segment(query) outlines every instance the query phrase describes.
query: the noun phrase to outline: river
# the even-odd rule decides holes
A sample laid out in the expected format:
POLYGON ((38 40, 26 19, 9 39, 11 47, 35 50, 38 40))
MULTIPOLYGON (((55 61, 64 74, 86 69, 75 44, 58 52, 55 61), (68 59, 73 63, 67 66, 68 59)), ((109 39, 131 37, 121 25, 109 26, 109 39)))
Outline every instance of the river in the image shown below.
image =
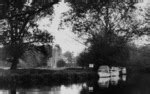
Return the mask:
POLYGON ((15 87, 11 87, 7 88, 8 87, 3 88, 0 84, 0 94, 113 94, 111 93, 116 94, 150 94, 150 74, 146 73, 142 74, 143 73, 132 73, 132 74, 120 76, 119 77, 103 78, 99 78, 98 81, 89 81, 79 82, 81 83, 76 82, 71 84, 68 83, 68 84, 65 83, 60 85, 44 86, 45 85, 34 87, 25 87, 21 86, 16 88, 15 87))

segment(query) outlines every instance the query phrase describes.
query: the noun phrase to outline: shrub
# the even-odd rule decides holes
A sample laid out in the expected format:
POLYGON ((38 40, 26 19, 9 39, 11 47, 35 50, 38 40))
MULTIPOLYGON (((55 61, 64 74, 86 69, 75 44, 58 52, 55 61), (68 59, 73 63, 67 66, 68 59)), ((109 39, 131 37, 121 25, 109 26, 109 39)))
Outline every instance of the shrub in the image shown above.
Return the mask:
POLYGON ((66 64, 66 62, 62 59, 57 62, 57 67, 64 67, 66 64))

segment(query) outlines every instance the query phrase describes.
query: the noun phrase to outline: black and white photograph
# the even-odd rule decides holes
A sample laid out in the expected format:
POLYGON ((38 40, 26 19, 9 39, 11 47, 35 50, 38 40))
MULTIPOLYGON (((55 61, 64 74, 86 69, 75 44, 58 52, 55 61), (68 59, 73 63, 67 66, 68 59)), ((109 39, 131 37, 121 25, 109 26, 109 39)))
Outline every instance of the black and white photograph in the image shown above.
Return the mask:
POLYGON ((150 0, 0 0, 0 94, 150 94, 150 0))

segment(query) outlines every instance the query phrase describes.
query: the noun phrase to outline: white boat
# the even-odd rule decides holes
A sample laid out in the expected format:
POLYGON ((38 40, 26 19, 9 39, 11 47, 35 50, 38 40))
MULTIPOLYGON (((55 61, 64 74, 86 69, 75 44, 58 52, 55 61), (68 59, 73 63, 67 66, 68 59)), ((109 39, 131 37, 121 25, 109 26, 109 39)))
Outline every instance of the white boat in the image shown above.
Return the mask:
POLYGON ((120 69, 117 67, 111 67, 110 71, 110 75, 113 76, 119 76, 120 72, 119 74, 120 69))
POLYGON ((106 77, 119 76, 120 74, 120 73, 124 75, 128 72, 127 71, 125 67, 120 68, 122 67, 113 67, 109 68, 109 66, 105 65, 101 66, 100 66, 98 70, 98 73, 99 77, 106 77))
POLYGON ((110 71, 109 66, 100 66, 98 70, 98 75, 101 77, 110 77, 111 75, 110 76, 110 71))
POLYGON ((123 73, 121 74, 126 74, 127 72, 126 68, 122 68, 121 72, 123 73))

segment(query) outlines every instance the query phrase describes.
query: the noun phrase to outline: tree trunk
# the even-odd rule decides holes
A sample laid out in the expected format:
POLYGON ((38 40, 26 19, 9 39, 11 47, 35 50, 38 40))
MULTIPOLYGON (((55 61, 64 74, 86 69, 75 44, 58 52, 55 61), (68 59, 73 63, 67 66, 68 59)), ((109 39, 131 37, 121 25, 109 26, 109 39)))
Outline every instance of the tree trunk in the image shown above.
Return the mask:
POLYGON ((17 69, 17 64, 19 63, 18 58, 14 58, 12 61, 12 64, 10 69, 13 70, 17 69))

